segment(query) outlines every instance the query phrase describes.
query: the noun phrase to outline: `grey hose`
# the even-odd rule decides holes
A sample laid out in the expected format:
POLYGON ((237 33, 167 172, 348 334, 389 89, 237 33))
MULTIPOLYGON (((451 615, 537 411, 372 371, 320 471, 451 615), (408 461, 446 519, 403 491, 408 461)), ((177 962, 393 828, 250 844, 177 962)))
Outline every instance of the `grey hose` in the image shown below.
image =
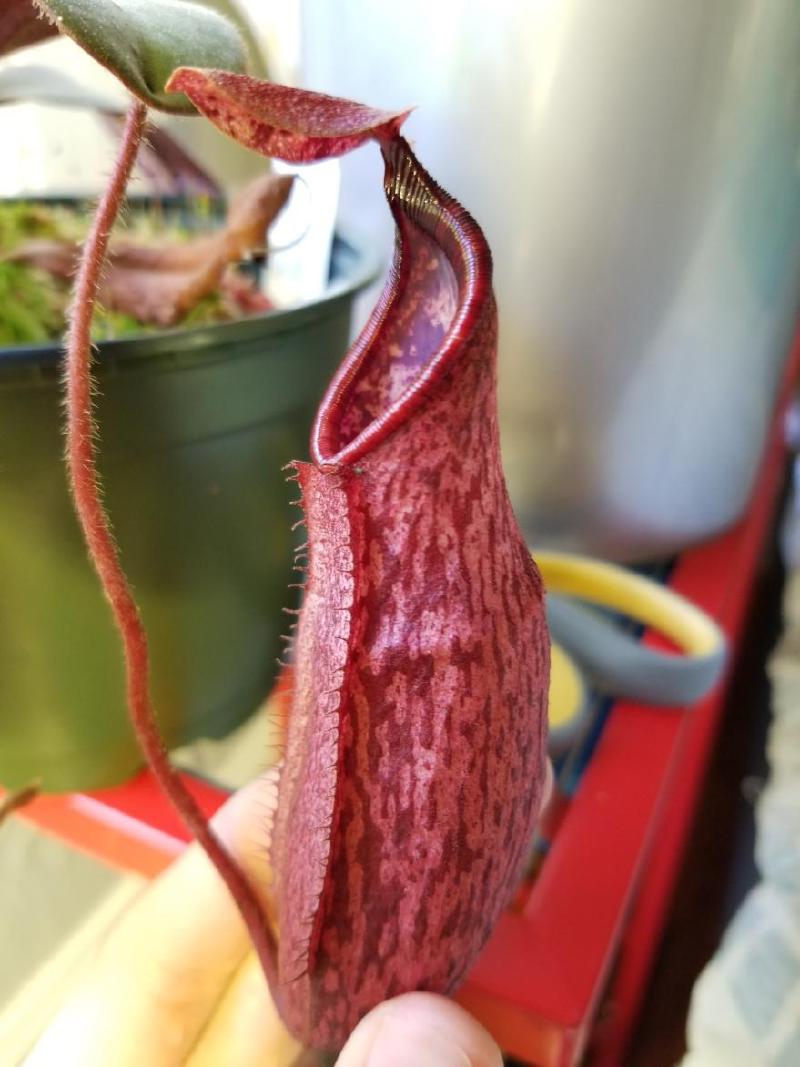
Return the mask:
POLYGON ((725 648, 721 646, 705 656, 672 655, 649 648, 625 633, 598 611, 572 598, 550 595, 547 599, 547 616, 552 636, 575 660, 591 684, 604 693, 656 705, 672 705, 681 706, 694 703, 708 692, 719 679, 725 663, 725 648))

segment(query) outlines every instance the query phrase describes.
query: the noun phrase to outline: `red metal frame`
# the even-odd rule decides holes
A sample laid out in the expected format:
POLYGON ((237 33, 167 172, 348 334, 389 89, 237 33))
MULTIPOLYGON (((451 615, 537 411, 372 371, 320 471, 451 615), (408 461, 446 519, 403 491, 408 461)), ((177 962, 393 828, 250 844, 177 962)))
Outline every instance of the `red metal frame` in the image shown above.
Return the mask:
MULTIPOLYGON (((570 1067, 580 1058, 594 1027, 598 1004, 610 987, 611 1011, 596 1029, 593 1046, 596 1067, 619 1067, 664 922, 707 759, 724 705, 724 686, 689 712, 655 709, 623 702, 614 707, 576 795, 564 813, 546 861, 526 898, 504 916, 458 999, 484 1021, 508 1053, 541 1067, 570 1067)), ((147 771, 122 786, 85 795, 38 798, 22 813, 37 825, 116 865, 154 876, 183 848, 188 836, 147 771)), ((681 556, 669 583, 713 615, 725 629, 735 653, 760 552, 771 525, 783 467, 783 416, 800 364, 800 337, 793 349, 761 471, 746 516, 732 531, 681 556)), ((226 792, 185 775, 207 815, 224 801, 226 792)))
MULTIPOLYGON (((117 868, 153 877, 162 871, 185 847, 191 837, 163 795, 158 784, 149 771, 143 770, 130 780, 119 786, 91 792, 40 796, 18 812, 20 816, 44 831, 117 868)), ((189 775, 180 775, 207 816, 211 816, 229 795, 225 790, 189 775)))
MULTIPOLYGON (((593 1041, 593 1067, 619 1067, 662 930, 708 756, 725 702, 724 685, 690 711, 662 710, 623 702, 615 705, 575 797, 564 817, 536 884, 520 914, 505 914, 459 999, 485 1021, 507 1052, 542 1067, 570 1067, 578 1061, 589 1040, 598 1006, 614 967, 607 1017, 602 1020, 593 1041)), ((669 583, 715 617, 728 635, 733 659, 748 605, 760 552, 771 527, 784 465, 784 416, 800 366, 800 337, 789 359, 773 427, 748 511, 738 526, 715 540, 681 555, 669 583)), ((647 634, 645 640, 656 645, 659 639, 647 634)))

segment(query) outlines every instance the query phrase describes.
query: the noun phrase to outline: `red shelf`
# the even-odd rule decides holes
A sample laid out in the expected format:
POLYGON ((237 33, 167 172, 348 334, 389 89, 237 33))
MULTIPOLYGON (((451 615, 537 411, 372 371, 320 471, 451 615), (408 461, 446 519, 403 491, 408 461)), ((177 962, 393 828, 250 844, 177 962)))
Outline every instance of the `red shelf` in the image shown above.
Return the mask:
MULTIPOLYGON (((120 786, 84 793, 40 796, 19 812, 20 816, 46 832, 53 834, 77 848, 120 869, 153 877, 159 873, 183 850, 190 839, 189 834, 163 795, 154 777, 143 769, 134 778, 120 786)), ((182 775, 183 780, 207 816, 211 816, 228 796, 226 791, 188 775, 182 775)))
MULTIPOLYGON (((575 796, 563 818, 544 866, 521 913, 505 915, 458 999, 488 1024, 505 1051, 540 1067, 570 1067, 578 1061, 592 1035, 600 999, 607 995, 605 1017, 593 1037, 593 1067, 619 1067, 663 927, 710 750, 725 703, 725 683, 689 711, 659 709, 627 703, 615 704, 575 796)), ((772 525, 785 459, 783 421, 800 362, 800 339, 790 357, 772 431, 747 513, 737 526, 720 537, 681 555, 669 584, 715 617, 727 634, 734 661, 761 551, 772 525)))
MULTIPOLYGON (((613 707, 593 757, 561 822, 544 865, 523 907, 504 916, 458 999, 485 1022, 508 1053, 540 1067, 569 1067, 578 1061, 594 1029, 601 996, 611 1008, 593 1036, 594 1067, 619 1067, 666 915, 707 760, 725 702, 725 685, 690 711, 655 709, 623 702, 613 707)), ((37 825, 116 865, 154 876, 183 848, 188 836, 148 773, 144 772, 123 786, 90 794, 39 798, 22 813, 37 825)), ((758 481, 745 517, 732 531, 681 556, 669 583, 715 617, 727 633, 734 658, 761 550, 772 524, 784 462, 783 418, 800 363, 800 340, 793 349, 758 481)), ((187 777, 187 782, 209 815, 224 801, 225 791, 187 777)))

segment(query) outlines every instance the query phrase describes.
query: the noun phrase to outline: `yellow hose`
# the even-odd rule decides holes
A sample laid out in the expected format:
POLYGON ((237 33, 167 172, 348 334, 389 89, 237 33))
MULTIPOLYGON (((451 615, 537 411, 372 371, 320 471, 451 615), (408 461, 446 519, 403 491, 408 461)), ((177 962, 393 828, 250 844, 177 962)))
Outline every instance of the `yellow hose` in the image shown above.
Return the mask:
MULTIPOLYGON (((724 657, 724 636, 712 619, 683 597, 656 582, 609 563, 561 552, 542 551, 533 554, 541 572, 547 593, 577 599, 616 611, 660 632, 679 647, 687 661, 713 660, 721 665, 724 657)), ((581 726, 583 716, 587 708, 587 682, 580 641, 574 650, 554 641, 551 647, 551 673, 549 703, 549 718, 552 745, 563 747, 581 726)), ((651 685, 661 685, 665 679, 658 680, 651 674, 651 685)), ((598 645, 595 655, 600 658, 602 645, 598 645)), ((630 682, 631 673, 629 669, 625 677, 630 682)), ((644 688, 638 697, 644 699, 644 688)))
POLYGON ((576 597, 619 612, 657 630, 671 640, 687 655, 704 656, 716 652, 724 642, 722 632, 712 619, 682 596, 655 582, 615 565, 565 553, 542 551, 533 554, 541 573, 547 592, 576 597))

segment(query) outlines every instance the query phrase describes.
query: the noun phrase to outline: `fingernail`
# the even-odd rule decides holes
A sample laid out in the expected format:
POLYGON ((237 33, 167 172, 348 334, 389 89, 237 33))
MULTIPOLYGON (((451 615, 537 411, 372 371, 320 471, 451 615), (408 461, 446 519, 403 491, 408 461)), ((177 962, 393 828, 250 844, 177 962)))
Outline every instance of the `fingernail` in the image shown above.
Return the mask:
POLYGON ((501 1067, 502 1061, 499 1050, 483 1027, 459 1007, 446 999, 429 994, 409 994, 384 1004, 365 1017, 353 1033, 335 1067, 501 1067))
POLYGON ((431 1067, 473 1067, 471 1059, 460 1045, 455 1042, 451 1036, 432 1025, 418 1023, 401 1029, 385 1019, 375 1033, 366 1062, 366 1067, 431 1067))

